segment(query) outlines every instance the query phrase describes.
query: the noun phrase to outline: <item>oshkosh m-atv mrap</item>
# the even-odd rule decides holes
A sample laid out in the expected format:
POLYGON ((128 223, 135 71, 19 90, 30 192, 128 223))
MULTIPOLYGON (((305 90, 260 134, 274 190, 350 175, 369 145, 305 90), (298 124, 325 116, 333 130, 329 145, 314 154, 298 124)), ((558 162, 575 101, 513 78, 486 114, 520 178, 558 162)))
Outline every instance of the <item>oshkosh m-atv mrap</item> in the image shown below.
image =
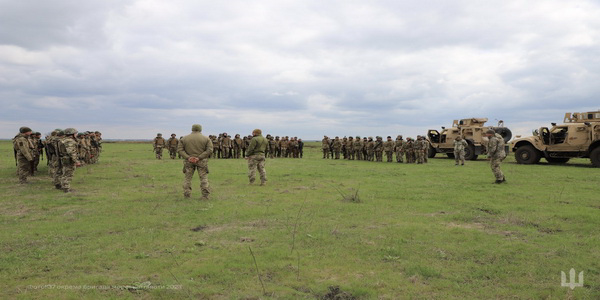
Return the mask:
POLYGON ((556 164, 565 163, 571 158, 590 158, 593 165, 600 168, 600 109, 599 111, 580 113, 565 113, 564 124, 560 125, 553 123, 551 128, 543 127, 533 132, 533 136, 515 139, 512 143, 516 161, 521 164, 534 164, 539 162, 542 157, 550 163, 556 164))
POLYGON ((478 156, 486 152, 485 145, 487 141, 485 133, 488 129, 492 129, 503 137, 504 141, 508 142, 512 137, 511 129, 505 128, 500 120, 497 127, 484 126, 488 119, 486 118, 470 118, 468 119, 454 120, 452 127, 447 129, 443 126, 441 132, 431 129, 428 132, 428 138, 432 147, 429 152, 429 157, 433 157, 438 153, 445 153, 449 158, 454 158, 454 142, 457 136, 461 136, 469 144, 465 149, 465 159, 470 160, 476 160, 478 156))

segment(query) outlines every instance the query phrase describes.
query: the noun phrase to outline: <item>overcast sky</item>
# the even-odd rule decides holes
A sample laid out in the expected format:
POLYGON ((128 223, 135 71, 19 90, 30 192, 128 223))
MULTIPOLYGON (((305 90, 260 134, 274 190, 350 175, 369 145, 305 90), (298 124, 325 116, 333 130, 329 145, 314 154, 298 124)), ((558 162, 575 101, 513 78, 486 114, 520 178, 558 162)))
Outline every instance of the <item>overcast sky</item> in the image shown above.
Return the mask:
POLYGON ((494 124, 500 119, 517 134, 529 134, 532 129, 553 122, 561 122, 565 113, 600 109, 600 1, 559 0, 437 1, 271 0, 267 1, 133 0, 0 0, 0 138, 12 138, 24 124, 44 133, 54 128, 75 127, 80 130, 101 130, 106 138, 153 138, 157 132, 187 134, 194 123, 203 124, 206 134, 222 132, 249 134, 254 127, 278 135, 287 135, 313 139, 328 135, 417 135, 428 129, 451 125, 454 118, 487 117, 494 124))

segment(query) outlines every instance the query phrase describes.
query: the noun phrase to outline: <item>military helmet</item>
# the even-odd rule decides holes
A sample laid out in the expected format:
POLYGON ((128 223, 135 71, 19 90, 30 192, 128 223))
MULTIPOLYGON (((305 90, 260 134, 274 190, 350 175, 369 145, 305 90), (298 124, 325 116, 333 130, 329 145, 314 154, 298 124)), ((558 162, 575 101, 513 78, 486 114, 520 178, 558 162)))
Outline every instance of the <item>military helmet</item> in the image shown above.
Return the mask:
POLYGON ((356 136, 357 139, 360 139, 360 136, 356 136))
POLYGON ((31 128, 24 126, 25 127, 21 127, 19 130, 20 133, 24 133, 31 132, 32 130, 31 128))
POLYGON ((162 133, 157 133, 157 136, 160 136, 158 137, 162 136, 162 133))
POLYGON ((171 136, 176 136, 176 134, 174 133, 172 133, 171 136))
POLYGON ((491 135, 495 134, 495 131, 492 129, 488 129, 486 132, 486 134, 493 134, 491 135))
POLYGON ((64 134, 67 135, 72 135, 77 134, 77 130, 74 128, 68 128, 64 130, 64 134))
POLYGON ((76 135, 78 136, 82 136, 86 135, 82 132, 81 132, 76 135))

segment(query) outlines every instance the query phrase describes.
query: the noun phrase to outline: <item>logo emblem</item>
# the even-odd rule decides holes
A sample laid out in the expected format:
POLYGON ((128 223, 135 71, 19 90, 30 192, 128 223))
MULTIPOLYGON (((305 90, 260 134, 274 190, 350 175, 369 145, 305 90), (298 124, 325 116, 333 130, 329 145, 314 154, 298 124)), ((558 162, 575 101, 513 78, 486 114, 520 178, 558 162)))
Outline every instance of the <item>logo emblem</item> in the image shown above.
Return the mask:
POLYGON ((569 274, 569 282, 567 282, 566 277, 565 271, 561 271, 561 286, 564 287, 568 287, 572 289, 572 290, 576 287, 583 287, 584 282, 583 271, 579 273, 578 278, 578 283, 576 280, 576 273, 575 269, 571 268, 569 274))

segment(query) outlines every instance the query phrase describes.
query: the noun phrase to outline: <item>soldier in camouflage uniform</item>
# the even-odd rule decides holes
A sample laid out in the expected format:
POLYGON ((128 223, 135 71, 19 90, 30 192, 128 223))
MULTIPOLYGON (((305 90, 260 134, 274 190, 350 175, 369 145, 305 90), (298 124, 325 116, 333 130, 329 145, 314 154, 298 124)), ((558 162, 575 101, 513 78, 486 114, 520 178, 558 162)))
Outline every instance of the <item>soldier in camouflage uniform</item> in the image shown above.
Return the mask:
POLYGON ((57 129, 53 131, 52 131, 49 137, 48 138, 47 136, 45 148, 46 147, 47 158, 48 168, 48 175, 52 178, 57 167, 57 154, 55 146, 55 141, 57 138, 57 133, 61 130, 57 129))
POLYGON ((201 133, 202 129, 201 125, 195 123, 192 127, 192 133, 182 138, 178 146, 178 152, 184 160, 184 184, 183 182, 184 197, 188 199, 191 195, 192 187, 192 181, 195 171, 198 171, 201 183, 202 200, 208 200, 210 194, 208 178, 209 171, 208 168, 208 160, 213 152, 213 145, 212 141, 201 133))
POLYGON ((466 141, 460 136, 455 137, 454 145, 454 149, 455 165, 459 166, 459 161, 461 165, 465 165, 465 149, 468 145, 466 141))
POLYGON ((240 159, 241 157, 241 152, 243 144, 243 140, 241 139, 239 134, 236 134, 234 139, 233 142, 233 157, 236 159, 240 159))
POLYGON ((27 184, 27 177, 31 174, 32 166, 34 159, 32 152, 33 146, 29 137, 32 133, 31 129, 27 127, 22 127, 19 129, 19 133, 13 140, 13 146, 15 153, 17 161, 17 172, 20 184, 27 184))
POLYGON ((332 146, 335 156, 334 158, 337 160, 340 159, 340 155, 342 148, 342 141, 336 136, 333 142, 333 144, 332 146))
POLYGON ((393 157, 395 144, 390 135, 389 137, 388 135, 387 140, 384 144, 383 148, 386 154, 387 160, 387 162, 393 162, 393 157))
POLYGON ((424 162, 424 158, 427 145, 427 143, 422 136, 419 135, 416 142, 414 143, 413 148, 415 149, 415 153, 417 164, 423 164, 424 162))
POLYGON ((177 154, 177 150, 179 141, 176 137, 176 134, 173 133, 167 142, 168 147, 170 156, 171 159, 175 159, 177 154))
POLYGON ((403 160, 404 154, 404 141, 402 135, 398 135, 395 142, 394 148, 396 155, 396 160, 398 163, 402 163, 404 159, 403 160))
POLYGON ((366 146, 368 161, 374 161, 375 157, 375 142, 373 139, 373 137, 369 137, 368 141, 366 145, 366 146))
POLYGON ((41 139, 41 133, 39 132, 34 132, 36 133, 31 135, 34 136, 33 144, 34 146, 34 154, 35 152, 33 169, 36 173, 38 170, 38 166, 40 162, 40 158, 43 159, 43 151, 44 147, 43 143, 41 139))
POLYGON ((53 174, 53 184, 56 189, 62 189, 61 182, 61 178, 63 174, 63 167, 61 158, 60 147, 62 141, 65 137, 64 130, 57 129, 56 137, 53 141, 53 146, 56 152, 55 159, 55 170, 53 174))
POLYGON ((355 158, 354 145, 354 141, 352 136, 349 136, 347 142, 346 141, 346 146, 347 158, 350 160, 354 160, 355 158))
POLYGON ((247 154, 248 166, 248 171, 249 183, 252 185, 255 181, 255 175, 257 168, 260 175, 261 182, 261 186, 265 185, 267 181, 265 166, 265 153, 268 143, 266 139, 262 135, 262 131, 259 129, 255 129, 252 133, 253 137, 248 148, 247 154))
POLYGON ((162 155, 163 149, 166 145, 166 142, 161 133, 159 133, 158 132, 157 137, 154 138, 153 143, 153 147, 156 155, 156 159, 162 159, 162 155))
POLYGON ((488 160, 490 160, 491 169, 497 180, 494 183, 498 184, 506 182, 505 177, 500 167, 502 162, 506 156, 505 147, 505 143, 503 137, 495 132, 495 131, 490 129, 486 131, 486 136, 488 137, 487 150, 488 160))
POLYGON ((375 157, 377 162, 382 162, 383 160, 384 143, 382 137, 378 136, 377 135, 373 150, 375 157))
POLYGON ((341 142, 341 152, 343 156, 343 159, 348 159, 348 155, 346 147, 347 143, 347 137, 343 137, 342 141, 341 142))
POLYGON ((224 157, 222 158, 230 159, 228 158, 232 158, 232 153, 233 143, 231 137, 226 133, 223 134, 222 149, 224 157))
POLYGON ((72 191, 71 186, 70 186, 76 167, 82 166, 78 158, 78 150, 77 152, 78 143, 76 138, 77 130, 74 128, 68 128, 64 130, 65 137, 59 141, 59 157, 62 168, 62 174, 60 178, 60 185, 62 189, 66 194, 72 191))
POLYGON ((298 148, 299 158, 303 158, 303 154, 304 142, 303 143, 302 139, 298 139, 298 148))
POLYGON ((404 144, 404 151, 406 159, 406 163, 414 163, 414 155, 413 142, 412 138, 408 137, 406 140, 406 142, 404 144))
MULTIPOLYGON (((241 147, 242 153, 242 157, 245 157, 246 150, 249 144, 249 141, 247 137, 245 135, 242 139, 242 149, 241 147)), ((272 140, 272 137, 271 138, 272 140)), ((274 152, 274 149, 273 150, 274 152)))
POLYGON ((326 136, 324 136, 323 140, 322 138, 322 143, 323 159, 329 159, 330 157, 330 153, 329 138, 326 136))
POLYGON ((354 141, 353 147, 355 159, 357 160, 361 160, 363 159, 362 152, 363 144, 361 139, 360 136, 356 136, 356 138, 354 141))
POLYGON ((363 146, 362 150, 363 154, 362 153, 363 159, 363 160, 368 161, 369 161, 368 150, 367 151, 368 144, 369 142, 367 137, 364 137, 363 140, 363 146))
MULTIPOLYGON (((275 157, 280 158, 281 156, 280 140, 279 136, 276 136, 275 139, 275 157)), ((250 142, 250 139, 247 141, 250 142)))

